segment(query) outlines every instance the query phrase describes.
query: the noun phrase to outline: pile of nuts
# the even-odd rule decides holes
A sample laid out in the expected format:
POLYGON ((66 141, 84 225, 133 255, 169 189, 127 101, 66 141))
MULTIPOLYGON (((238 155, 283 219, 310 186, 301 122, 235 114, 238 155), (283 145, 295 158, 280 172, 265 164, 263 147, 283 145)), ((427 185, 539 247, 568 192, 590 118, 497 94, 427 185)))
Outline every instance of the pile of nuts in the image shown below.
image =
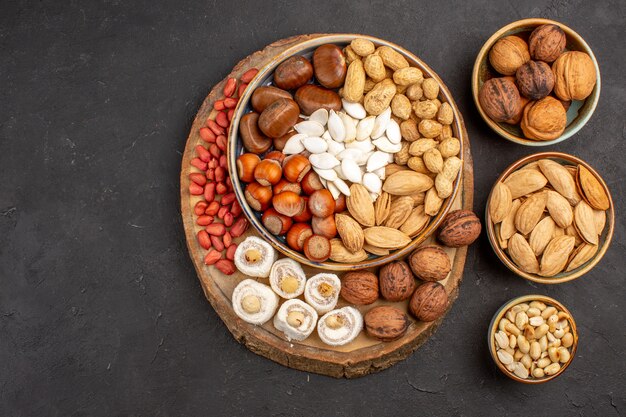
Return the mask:
POLYGON ((519 124, 526 138, 536 140, 553 140, 561 136, 566 126, 566 112, 573 100, 585 100, 591 93, 596 83, 596 70, 590 55, 579 51, 565 51, 566 35, 558 25, 545 23, 532 31, 527 42, 519 36, 512 35, 501 38, 494 44, 488 56, 492 67, 504 77, 490 79, 483 84, 479 93, 479 101, 482 108, 491 119, 498 123, 519 124))
POLYGON ((383 256, 410 243, 440 211, 446 198, 452 194, 462 163, 459 157, 461 146, 459 139, 452 137, 453 110, 450 104, 439 100, 440 86, 434 78, 425 78, 421 70, 411 66, 403 56, 388 46, 376 46, 367 39, 356 39, 343 49, 331 44, 322 45, 315 50, 311 62, 303 56, 292 56, 280 64, 274 72, 273 85, 256 88, 250 100, 254 111, 243 116, 238 130, 246 152, 237 158, 238 178, 246 184, 245 198, 252 209, 263 213, 262 223, 273 235, 284 236, 289 247, 313 261, 360 262, 372 255, 383 256))
POLYGON ((207 144, 208 148, 198 144, 195 149, 196 157, 189 162, 196 170, 189 174, 190 183, 189 188, 190 195, 200 197, 194 207, 197 225, 204 228, 197 233, 197 240, 201 247, 208 251, 203 259, 206 265, 214 265, 223 273, 229 275, 235 273, 234 256, 237 246, 233 239, 240 237, 248 228, 248 221, 242 213, 242 209, 236 200, 231 180, 228 173, 226 156, 227 132, 238 101, 247 85, 259 71, 253 67, 242 75, 239 87, 235 78, 229 78, 224 87, 224 97, 214 103, 215 118, 207 118, 204 128, 199 129, 200 138, 207 144))
POLYGON ((571 359, 572 347, 575 341, 570 322, 572 318, 565 312, 539 301, 533 301, 529 303, 520 303, 509 309, 497 324, 497 329, 494 333, 493 338, 497 359, 508 371, 522 379, 539 379, 557 374, 571 359))
POLYGON ((543 159, 528 164, 508 176, 504 181, 495 184, 488 203, 489 214, 500 248, 507 251, 512 261, 524 272, 547 277, 552 277, 564 271, 569 272, 579 268, 592 259, 598 250, 599 238, 602 234, 606 221, 606 211, 611 204, 604 188, 591 171, 582 165, 563 165, 551 159, 543 159))

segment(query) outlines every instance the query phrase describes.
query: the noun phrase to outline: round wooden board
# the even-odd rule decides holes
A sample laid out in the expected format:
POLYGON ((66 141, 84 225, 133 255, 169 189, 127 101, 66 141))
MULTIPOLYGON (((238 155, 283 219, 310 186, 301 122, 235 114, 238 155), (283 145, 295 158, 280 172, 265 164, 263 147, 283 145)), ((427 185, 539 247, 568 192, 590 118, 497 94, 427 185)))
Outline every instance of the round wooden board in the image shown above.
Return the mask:
MULTIPOLYGON (((198 133, 208 116, 213 118, 212 110, 214 102, 222 96, 223 87, 228 77, 240 77, 249 67, 261 68, 275 56, 297 43, 324 35, 312 34, 296 36, 278 41, 240 61, 226 78, 215 86, 204 101, 196 116, 183 154, 181 173, 181 209, 188 248, 206 297, 237 341, 256 353, 291 368, 337 377, 355 378, 382 370, 405 358, 422 344, 437 328, 445 316, 434 322, 424 323, 413 319, 405 336, 393 342, 381 342, 361 333, 356 340, 345 346, 333 348, 323 344, 315 332, 303 342, 288 342, 281 332, 276 331, 270 321, 261 327, 249 324, 235 316, 230 300, 233 289, 245 277, 238 272, 228 277, 212 266, 207 266, 202 262, 206 251, 197 243, 196 234, 201 228, 195 224, 194 206, 200 197, 189 195, 189 173, 198 171, 190 165, 196 145, 204 144, 198 133)), ((462 179, 462 186, 451 210, 461 208, 472 210, 473 196, 473 167, 469 143, 465 132, 462 179)), ((452 269, 449 275, 442 283, 448 293, 451 306, 457 297, 466 257, 467 247, 457 249, 445 248, 452 260, 452 269)), ((359 308, 363 314, 376 305, 393 304, 408 311, 408 302, 401 305, 380 300, 374 304, 359 308)), ((319 271, 305 266, 306 275, 311 276, 319 271)), ((236 242, 255 232, 251 229, 236 242)), ((340 299, 339 307, 347 304, 340 299)), ((459 124, 465 129, 462 118, 459 124)), ((432 242, 430 237, 424 244, 432 242)))

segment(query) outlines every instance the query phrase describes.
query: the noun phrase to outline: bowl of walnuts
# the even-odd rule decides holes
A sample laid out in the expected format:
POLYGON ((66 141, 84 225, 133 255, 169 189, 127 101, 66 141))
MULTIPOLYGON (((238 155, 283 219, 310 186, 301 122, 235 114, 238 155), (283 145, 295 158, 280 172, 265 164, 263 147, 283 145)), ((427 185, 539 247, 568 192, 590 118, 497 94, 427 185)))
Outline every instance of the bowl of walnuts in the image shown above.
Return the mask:
POLYGON ((472 91, 475 102, 481 116, 496 133, 510 141, 529 146, 546 146, 560 142, 572 136, 584 126, 594 112, 599 98, 601 83, 598 63, 591 49, 581 36, 561 23, 546 19, 533 18, 520 20, 506 25, 489 38, 480 51, 474 65, 472 77, 472 91))

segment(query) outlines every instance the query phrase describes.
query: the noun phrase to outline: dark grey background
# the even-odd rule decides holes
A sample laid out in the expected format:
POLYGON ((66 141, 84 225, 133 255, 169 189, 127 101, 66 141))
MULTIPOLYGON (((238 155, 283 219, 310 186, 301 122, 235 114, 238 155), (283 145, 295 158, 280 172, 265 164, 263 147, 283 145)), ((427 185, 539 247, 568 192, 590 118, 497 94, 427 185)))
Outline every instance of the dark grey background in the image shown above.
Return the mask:
POLYGON ((243 416, 516 415, 603 416, 626 415, 626 349, 624 271, 624 176, 626 92, 624 88, 626 7, 624 1, 512 1, 496 7, 496 2, 414 1, 334 2, 242 1, 4 1, 0 10, 0 416, 243 416), (515 160, 535 150, 500 140, 480 118, 471 99, 470 76, 474 58, 483 42, 502 25, 527 16, 557 19, 578 31, 592 47, 602 68, 601 100, 591 121, 573 138, 551 149, 578 155, 598 169, 612 189, 618 214, 613 244, 601 263, 583 279, 553 287, 530 284, 506 270, 495 257, 484 235, 470 250, 460 296, 438 332, 410 358, 381 373, 356 380, 339 380, 287 369, 252 353, 234 341, 204 297, 187 252, 179 212, 179 176, 181 153, 195 112, 210 89, 243 57, 278 39, 297 34, 319 32, 361 32, 397 42, 424 59, 448 84, 466 120, 475 163, 475 209, 482 218, 487 194, 498 173, 515 160), (485 332, 494 311, 510 297, 537 292, 556 297, 573 311, 580 330, 580 346, 573 364, 563 376, 546 385, 534 387, 514 383, 498 372, 487 354, 485 332))

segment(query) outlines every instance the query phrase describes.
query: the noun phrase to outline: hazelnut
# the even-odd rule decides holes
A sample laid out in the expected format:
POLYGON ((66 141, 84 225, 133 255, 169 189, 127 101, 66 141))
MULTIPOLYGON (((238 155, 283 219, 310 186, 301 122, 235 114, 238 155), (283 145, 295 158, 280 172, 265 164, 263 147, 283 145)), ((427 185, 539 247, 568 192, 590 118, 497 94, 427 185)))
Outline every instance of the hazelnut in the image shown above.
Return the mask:
POLYGON ((562 104, 555 98, 548 96, 538 101, 530 102, 524 109, 521 124, 522 131, 527 138, 541 140, 552 140, 558 138, 563 132, 566 126, 566 111, 562 104))
POLYGON ((305 319, 304 313, 301 311, 297 311, 293 310, 295 311, 290 311, 287 316, 287 323, 291 326, 297 328, 301 326, 304 323, 305 319))
POLYGON ((254 295, 246 295, 242 300, 242 308, 248 313, 253 314, 258 313, 261 309, 261 301, 259 297, 254 295))
POLYGON ((427 322, 433 321, 442 316, 445 312, 448 305, 448 296, 443 286, 436 282, 426 282, 418 287, 414 293, 410 301, 409 308, 412 314, 419 320, 427 322))
POLYGON ((596 83, 596 68, 591 58, 586 53, 577 51, 564 52, 553 64, 552 69, 555 75, 555 85, 554 89, 556 96, 560 99, 565 101, 576 100, 583 100, 589 96, 593 90, 596 83))
POLYGON ((516 36, 507 36, 498 40, 491 49, 489 53, 489 60, 494 69, 501 74, 506 75, 513 75, 520 66, 530 60, 530 56, 528 46, 524 40, 516 36))
POLYGON ((400 301, 408 299, 416 288, 416 282, 407 263, 403 261, 396 261, 382 267, 379 272, 380 287, 380 291, 383 298, 390 301, 400 301))
POLYGON ((547 96, 552 91, 555 82, 553 73, 549 65, 541 61, 529 61, 518 68, 516 75, 516 79, 519 90, 523 95, 532 100, 538 100, 547 96))
POLYGON ((439 281, 446 278, 451 269, 451 264, 450 259, 446 252, 441 248, 437 246, 431 245, 416 249, 409 257, 409 261, 411 269, 416 276, 421 279, 427 281, 439 281))
POLYGON ((279 194, 274 195, 272 199, 272 203, 275 210, 279 213, 283 215, 288 217, 292 217, 298 214, 303 210, 304 206, 304 200, 297 194, 291 191, 284 191, 279 194))
POLYGON ((374 303, 378 298, 379 288, 378 283, 378 279, 376 275, 367 271, 347 272, 342 279, 341 290, 340 295, 349 303, 357 305, 364 305, 374 303))
POLYGON ((449 247, 458 247, 470 245, 477 239, 481 231, 481 224, 479 219, 472 211, 466 210, 457 210, 449 212, 442 222, 438 232, 438 240, 445 245, 449 247))
POLYGON ((519 92, 513 81, 508 78, 494 78, 485 82, 481 88, 479 94, 479 102, 482 108, 491 119, 497 122, 504 122, 516 117, 521 112, 521 100, 519 92))
POLYGON ((529 38, 529 50, 530 54, 533 59, 550 63, 556 60, 564 51, 566 44, 566 36, 563 30, 558 25, 550 24, 538 26, 532 33, 529 38))
POLYGON ((372 309, 367 312, 364 317, 365 328, 368 335, 383 341, 391 341, 399 338, 405 334, 409 325, 409 321, 407 315, 402 311, 397 308, 390 306, 380 306, 372 309))
POLYGON ((254 181, 254 172, 256 167, 261 161, 258 155, 251 153, 244 153, 237 158, 237 169, 239 178, 244 182, 249 183, 254 181))

